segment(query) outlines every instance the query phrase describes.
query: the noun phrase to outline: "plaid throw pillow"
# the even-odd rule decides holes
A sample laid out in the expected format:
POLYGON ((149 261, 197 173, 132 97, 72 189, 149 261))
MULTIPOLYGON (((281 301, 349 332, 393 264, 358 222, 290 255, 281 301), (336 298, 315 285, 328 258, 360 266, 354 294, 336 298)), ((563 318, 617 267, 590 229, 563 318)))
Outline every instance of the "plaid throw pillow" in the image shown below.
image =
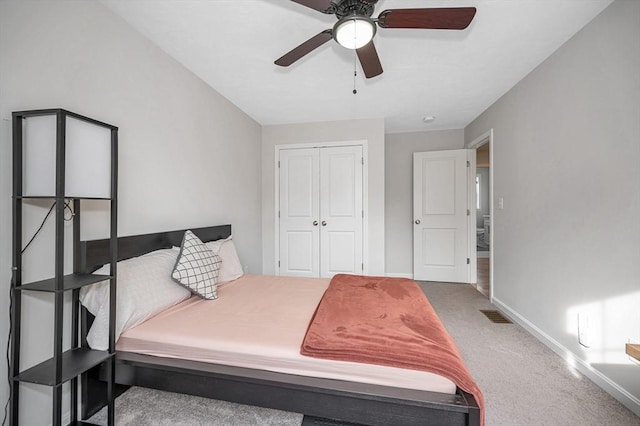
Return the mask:
POLYGON ((217 290, 216 285, 221 263, 220 257, 212 252, 195 234, 188 230, 184 235, 180 252, 172 274, 172 277, 175 281, 184 286, 194 293, 206 299, 217 299, 217 290))

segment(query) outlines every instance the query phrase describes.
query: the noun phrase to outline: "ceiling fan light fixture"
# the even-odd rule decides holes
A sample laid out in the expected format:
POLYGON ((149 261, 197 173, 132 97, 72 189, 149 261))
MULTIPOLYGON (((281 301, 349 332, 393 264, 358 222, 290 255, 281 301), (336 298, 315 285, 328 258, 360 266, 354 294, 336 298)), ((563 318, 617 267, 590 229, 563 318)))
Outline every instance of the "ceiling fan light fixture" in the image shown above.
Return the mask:
POLYGON ((334 27, 333 32, 335 40, 342 46, 349 49, 358 49, 368 44, 373 38, 376 32, 376 25, 370 18, 362 16, 347 16, 338 21, 334 27))

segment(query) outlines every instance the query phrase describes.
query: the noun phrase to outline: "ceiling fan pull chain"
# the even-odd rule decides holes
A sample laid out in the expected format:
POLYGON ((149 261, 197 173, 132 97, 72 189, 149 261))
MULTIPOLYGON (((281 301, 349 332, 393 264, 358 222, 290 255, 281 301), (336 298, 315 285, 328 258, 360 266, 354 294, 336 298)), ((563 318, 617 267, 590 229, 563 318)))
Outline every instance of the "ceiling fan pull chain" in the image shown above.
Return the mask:
POLYGON ((357 69, 357 65, 356 61, 357 59, 356 50, 354 50, 354 60, 353 87, 354 87, 352 92, 355 96, 357 94, 356 85, 357 69))

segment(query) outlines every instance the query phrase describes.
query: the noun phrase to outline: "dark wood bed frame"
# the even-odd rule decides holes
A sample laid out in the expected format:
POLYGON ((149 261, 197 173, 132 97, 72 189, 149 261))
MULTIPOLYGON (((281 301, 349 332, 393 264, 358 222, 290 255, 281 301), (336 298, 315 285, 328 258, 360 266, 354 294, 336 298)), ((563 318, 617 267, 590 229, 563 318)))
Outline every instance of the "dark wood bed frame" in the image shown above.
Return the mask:
MULTIPOLYGON (((313 422, 307 418, 319 418, 366 425, 425 425, 480 426, 480 413, 476 399, 459 389, 455 395, 447 394, 277 373, 262 370, 234 367, 184 360, 157 357, 127 352, 116 352, 116 383, 123 386, 121 391, 130 386, 138 386, 305 414, 305 424, 313 422)), ((144 254, 154 250, 181 245, 184 230, 118 238, 118 259, 122 260, 144 254)), ((107 403, 103 368, 98 367, 83 376, 82 382, 83 419, 89 417, 107 403)), ((109 240, 81 241, 82 271, 89 272, 104 264, 109 252, 109 240)), ((204 242, 228 237, 231 233, 231 225, 191 229, 204 242)), ((86 310, 82 309, 82 338, 84 342, 92 317, 86 310)))

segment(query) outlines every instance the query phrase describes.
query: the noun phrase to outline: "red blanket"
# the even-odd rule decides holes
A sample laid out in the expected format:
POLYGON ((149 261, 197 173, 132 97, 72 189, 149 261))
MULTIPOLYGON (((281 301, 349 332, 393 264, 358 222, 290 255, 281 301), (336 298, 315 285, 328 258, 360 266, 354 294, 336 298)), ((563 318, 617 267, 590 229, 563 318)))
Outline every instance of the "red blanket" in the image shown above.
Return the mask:
POLYGON ((484 424, 484 397, 467 368, 455 344, 417 283, 411 279, 357 276, 340 274, 333 278, 316 311, 308 329, 301 348, 301 354, 318 358, 374 364, 433 372, 449 379, 461 389, 473 395, 479 404, 482 422, 484 424))

